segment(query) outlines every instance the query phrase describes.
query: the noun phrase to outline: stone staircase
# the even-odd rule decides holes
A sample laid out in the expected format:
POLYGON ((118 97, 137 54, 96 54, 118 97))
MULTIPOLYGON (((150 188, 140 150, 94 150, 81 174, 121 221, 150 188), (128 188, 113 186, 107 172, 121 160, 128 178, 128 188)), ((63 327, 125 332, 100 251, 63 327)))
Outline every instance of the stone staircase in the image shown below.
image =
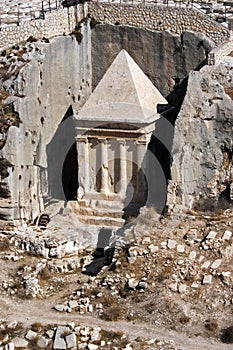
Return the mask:
POLYGON ((77 216, 78 220, 86 224, 105 227, 118 228, 123 226, 126 221, 122 218, 124 213, 122 209, 119 205, 119 203, 109 202, 106 200, 97 201, 99 200, 81 200, 77 201, 68 201, 67 205, 77 216))

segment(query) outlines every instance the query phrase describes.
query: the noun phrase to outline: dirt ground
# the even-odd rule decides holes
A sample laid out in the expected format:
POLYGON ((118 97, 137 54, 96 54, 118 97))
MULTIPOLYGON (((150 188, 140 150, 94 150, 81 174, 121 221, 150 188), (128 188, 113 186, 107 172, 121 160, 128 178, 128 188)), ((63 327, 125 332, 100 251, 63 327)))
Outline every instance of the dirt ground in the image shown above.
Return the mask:
MULTIPOLYGON (((163 340, 173 341, 176 348, 180 350, 228 350, 233 349, 232 343, 226 344, 221 341, 219 335, 222 328, 233 325, 232 284, 222 282, 218 277, 222 272, 212 272, 214 280, 211 286, 199 286, 198 291, 194 293, 190 287, 191 282, 200 280, 200 264, 196 261, 187 266, 195 271, 194 279, 183 278, 182 283, 186 283, 188 291, 185 295, 169 289, 171 276, 178 274, 186 268, 183 262, 180 268, 181 258, 170 249, 159 249, 155 259, 153 254, 148 253, 150 246, 154 245, 158 246, 168 238, 174 239, 182 245, 184 233, 191 229, 198 228, 198 234, 202 231, 201 236, 214 229, 219 232, 231 228, 232 219, 228 217, 226 221, 207 223, 199 222, 194 224, 187 221, 181 224, 165 223, 153 229, 157 232, 160 226, 159 236, 149 228, 150 236, 145 230, 146 223, 140 223, 140 229, 146 242, 141 238, 131 245, 131 250, 137 249, 138 254, 134 263, 127 261, 129 251, 122 250, 115 255, 115 260, 120 262, 118 268, 110 271, 106 268, 93 278, 84 274, 81 268, 65 272, 49 271, 47 263, 42 257, 33 256, 21 251, 16 254, 17 259, 12 259, 16 251, 14 245, 7 243, 7 237, 1 235, 0 256, 1 267, 0 282, 0 319, 7 322, 16 321, 20 322, 25 330, 29 329, 32 324, 39 322, 44 326, 51 325, 60 325, 75 321, 88 326, 97 326, 107 331, 123 331, 131 340, 140 337, 147 339, 157 338, 163 340), (121 316, 111 321, 105 319, 96 312, 81 314, 77 312, 59 312, 54 310, 54 306, 61 303, 65 304, 84 284, 87 288, 88 294, 94 306, 99 300, 111 310, 114 305, 121 310, 121 316), (22 277, 25 272, 34 271, 39 264, 45 264, 44 272, 39 279, 41 288, 45 292, 34 297, 27 297, 24 293, 24 286, 22 282, 22 277), (147 272, 148 289, 142 293, 137 290, 124 289, 126 278, 143 276, 147 272), (120 294, 124 291, 124 296, 114 295, 115 287, 111 289, 107 285, 109 280, 113 281, 117 278, 121 281, 115 285, 120 294), (206 320, 215 320, 219 326, 218 330, 205 328, 206 320), (95 301, 94 292, 103 296, 95 301), (109 306, 105 301, 109 299, 113 300, 113 305, 109 306), (219 300, 223 300, 221 306, 215 306, 219 300), (189 311, 187 318, 185 309, 189 311), (10 285, 3 287, 6 282, 10 285), (161 279, 161 270, 164 275, 161 279), (128 318, 134 313, 134 317, 128 318)), ((222 271, 232 271, 232 250, 228 250, 232 245, 232 241, 217 247, 209 246, 209 249, 200 250, 200 239, 196 245, 186 247, 187 255, 195 249, 198 255, 199 249, 205 260, 218 258, 218 251, 221 250, 222 266, 222 271)), ((182 261, 186 262, 186 256, 182 255, 182 261)), ((53 263, 56 265, 56 258, 53 263)))

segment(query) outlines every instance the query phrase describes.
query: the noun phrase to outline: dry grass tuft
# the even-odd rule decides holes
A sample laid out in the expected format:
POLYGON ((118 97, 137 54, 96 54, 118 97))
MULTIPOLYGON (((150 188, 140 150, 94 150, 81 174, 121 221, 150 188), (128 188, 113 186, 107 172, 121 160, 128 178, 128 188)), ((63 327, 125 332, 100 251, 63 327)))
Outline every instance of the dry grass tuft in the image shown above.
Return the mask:
POLYGON ((37 322, 36 322, 31 325, 31 329, 35 332, 40 332, 42 330, 42 326, 41 323, 37 322))
POLYGON ((233 88, 226 88, 224 89, 226 94, 232 99, 233 99, 233 88))
POLYGON ((102 315, 102 319, 103 319, 107 321, 116 321, 123 318, 123 316, 125 313, 124 309, 119 306, 110 306, 112 307, 105 308, 102 315))
POLYGON ((7 238, 3 238, 5 239, 0 240, 0 251, 3 251, 1 252, 9 250, 10 246, 9 240, 7 238))

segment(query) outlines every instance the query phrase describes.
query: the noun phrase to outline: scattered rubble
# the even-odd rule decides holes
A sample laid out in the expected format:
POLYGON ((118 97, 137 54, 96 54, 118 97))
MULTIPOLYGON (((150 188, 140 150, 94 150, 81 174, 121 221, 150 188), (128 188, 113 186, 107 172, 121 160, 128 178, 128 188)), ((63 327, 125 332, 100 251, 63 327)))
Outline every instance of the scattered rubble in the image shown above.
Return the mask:
MULTIPOLYGON (((114 250, 111 263, 104 265, 97 275, 86 274, 86 267, 103 260, 104 252, 93 253, 90 249, 81 249, 60 257, 50 255, 47 259, 37 254, 39 250, 29 251, 19 244, 17 234, 10 232, 2 233, 1 239, 9 239, 10 243, 7 250, 0 251, 0 258, 6 262, 9 256, 18 258, 9 260, 16 267, 15 274, 3 279, 1 283, 4 295, 16 298, 46 298, 57 295, 60 291, 65 290, 72 280, 72 287, 51 306, 56 312, 74 315, 90 315, 96 319, 108 321, 124 320, 134 322, 147 322, 152 325, 184 332, 189 336, 200 335, 220 339, 221 331, 228 328, 233 306, 232 283, 233 230, 231 217, 228 212, 225 219, 218 222, 209 218, 198 218, 178 220, 165 218, 156 222, 143 218, 136 220, 133 224, 126 227, 127 235, 115 233, 111 239, 114 250), (217 327, 205 327, 214 321, 217 327)), ((82 348, 92 349, 96 348, 114 349, 115 344, 118 349, 150 349, 175 349, 175 345, 156 342, 151 339, 136 341, 118 339, 116 344, 102 336, 104 331, 89 330, 88 335, 86 328, 80 328, 76 325, 68 326, 60 325, 53 328, 42 330, 26 329, 23 335, 25 342, 36 344, 36 348, 46 348, 55 344, 57 349, 82 348)), ((4 350, 15 347, 14 342, 17 337, 22 340, 22 332, 13 337, 4 338, 4 350)), ((60 244, 54 237, 46 238, 43 231, 41 240, 51 249, 60 244)), ((37 233, 37 245, 42 244, 37 233)), ((20 240, 24 237, 21 231, 20 240)), ((10 328, 18 327, 17 323, 10 328)))
POLYGON ((0 322, 0 347, 2 350, 29 349, 33 348, 40 349, 52 349, 56 350, 77 349, 86 349, 93 350, 104 349, 115 350, 117 349, 128 350, 132 349, 177 350, 172 340, 161 340, 156 338, 150 339, 146 339, 138 337, 134 339, 130 339, 122 332, 106 331, 99 327, 89 327, 79 323, 71 322, 65 325, 54 325, 47 329, 41 326, 40 332, 35 332, 31 329, 28 329, 24 337, 15 337, 14 332, 8 336, 3 337, 1 336, 4 332, 7 326, 6 322, 0 322))

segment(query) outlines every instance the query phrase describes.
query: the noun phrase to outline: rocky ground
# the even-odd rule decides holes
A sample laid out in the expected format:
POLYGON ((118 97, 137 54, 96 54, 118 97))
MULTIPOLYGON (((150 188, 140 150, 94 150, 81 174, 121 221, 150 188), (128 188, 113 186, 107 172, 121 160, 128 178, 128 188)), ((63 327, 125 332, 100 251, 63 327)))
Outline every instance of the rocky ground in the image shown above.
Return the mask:
MULTIPOLYGON (((230 209, 216 213, 202 214, 193 212, 183 217, 155 219, 154 211, 147 211, 133 222, 117 232, 112 238, 112 246, 104 249, 100 248, 94 251, 82 249, 59 257, 45 257, 37 255, 31 251, 27 252, 18 244, 22 241, 22 230, 20 234, 8 227, 2 228, 0 245, 2 265, 0 306, 1 310, 0 339, 0 349, 15 349, 19 348, 40 349, 128 349, 193 350, 198 348, 207 349, 231 349, 233 342, 233 295, 232 291, 233 221, 233 212, 230 209)), ((30 230, 38 236, 44 237, 44 231, 31 225, 30 230)))

